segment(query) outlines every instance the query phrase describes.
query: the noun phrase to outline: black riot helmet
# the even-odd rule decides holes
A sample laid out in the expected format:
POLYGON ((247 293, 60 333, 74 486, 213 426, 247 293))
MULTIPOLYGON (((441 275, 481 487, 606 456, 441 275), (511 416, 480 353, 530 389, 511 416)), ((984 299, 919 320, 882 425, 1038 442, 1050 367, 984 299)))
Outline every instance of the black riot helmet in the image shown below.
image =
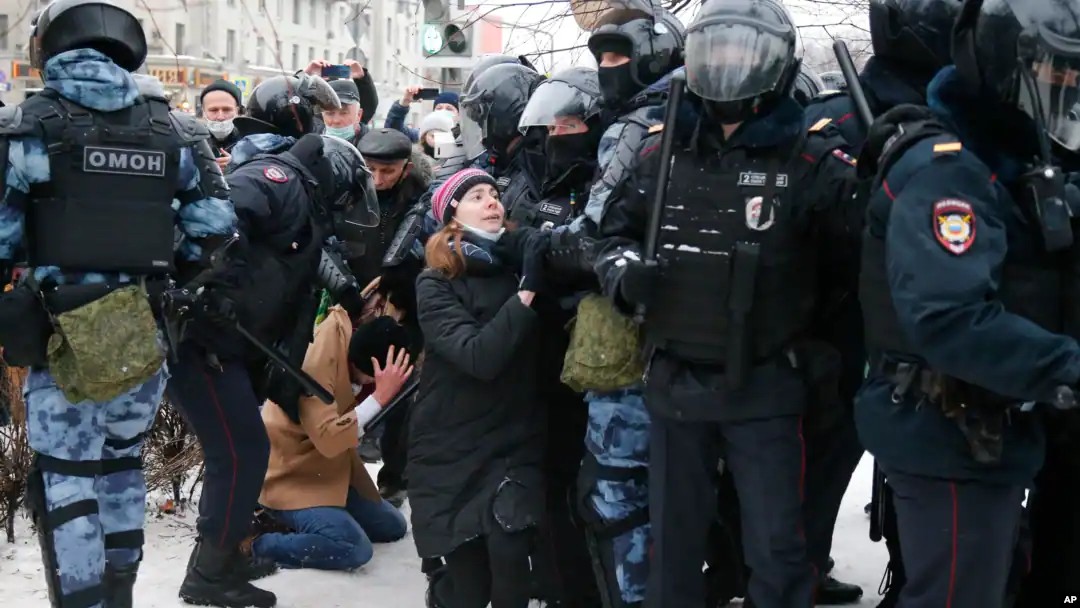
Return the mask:
POLYGON ((283 75, 269 78, 255 87, 249 96, 245 115, 233 120, 241 136, 256 133, 275 133, 297 138, 317 131, 317 116, 321 110, 341 108, 341 102, 333 88, 320 77, 302 73, 298 76, 283 75))
POLYGON ((686 33, 684 26, 669 12, 658 7, 653 14, 636 10, 615 10, 601 18, 601 23, 589 37, 588 46, 599 67, 598 75, 605 105, 614 109, 626 103, 640 92, 683 64, 686 33), (611 52, 628 57, 630 61, 624 64, 606 67, 601 64, 604 52, 611 52))
POLYGON ((591 68, 575 67, 558 72, 537 87, 521 116, 518 127, 521 134, 525 136, 530 128, 538 127, 546 130, 545 153, 546 162, 545 173, 547 182, 581 182, 591 178, 597 162, 597 152, 603 131, 602 102, 597 71, 591 68))
POLYGON ((46 62, 60 53, 81 48, 93 49, 102 53, 123 69, 133 73, 143 63, 147 55, 147 44, 142 26, 133 14, 107 0, 55 0, 39 13, 32 22, 29 48, 32 67, 42 71, 46 62))
POLYGON ((804 64, 800 68, 791 91, 791 96, 802 105, 806 106, 827 88, 822 80, 814 71, 804 64))
POLYGON ((922 81, 929 81, 936 72, 951 62, 950 42, 952 29, 963 0, 870 0, 869 19, 874 57, 888 62, 890 66, 915 75, 922 81))
POLYGON ((510 144, 518 135, 518 124, 529 99, 544 78, 533 70, 522 65, 506 64, 494 66, 484 71, 472 84, 460 100, 461 114, 461 131, 466 154, 472 156, 481 155, 486 148, 496 154, 505 154, 510 144))
POLYGON ((462 88, 462 92, 468 92, 475 80, 488 69, 497 65, 509 64, 516 65, 522 65, 536 72, 535 67, 523 56, 513 56, 502 54, 490 53, 481 56, 474 64, 471 71, 462 88))
POLYGON ((1080 118, 1074 110, 1080 100, 1080 3, 1056 0, 968 0, 964 5, 953 35, 953 58, 960 77, 967 87, 1007 108, 1016 108, 1031 117, 1047 136, 1067 150, 1080 151, 1080 118))
POLYGON ((686 49, 687 88, 702 99, 707 113, 721 124, 732 124, 748 120, 789 94, 801 65, 801 51, 797 30, 789 13, 779 0, 724 0, 704 3, 688 29, 686 49))

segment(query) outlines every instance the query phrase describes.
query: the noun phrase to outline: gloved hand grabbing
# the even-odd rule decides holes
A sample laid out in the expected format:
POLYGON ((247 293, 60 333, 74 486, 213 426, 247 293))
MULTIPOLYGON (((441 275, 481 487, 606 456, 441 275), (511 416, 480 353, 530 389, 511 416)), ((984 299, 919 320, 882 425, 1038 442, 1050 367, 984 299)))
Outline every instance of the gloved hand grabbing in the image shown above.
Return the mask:
POLYGON ((237 305, 221 289, 202 289, 198 296, 200 314, 211 323, 220 327, 229 327, 237 321, 237 305))
POLYGON ((519 289, 526 291, 537 292, 542 290, 544 279, 544 268, 545 258, 550 248, 550 231, 534 231, 524 240, 523 247, 522 277, 519 289))
POLYGON ((624 258, 626 262, 619 284, 620 294, 625 301, 632 305, 642 305, 647 306, 651 304, 655 298, 659 283, 660 271, 658 264, 654 261, 639 261, 624 258))

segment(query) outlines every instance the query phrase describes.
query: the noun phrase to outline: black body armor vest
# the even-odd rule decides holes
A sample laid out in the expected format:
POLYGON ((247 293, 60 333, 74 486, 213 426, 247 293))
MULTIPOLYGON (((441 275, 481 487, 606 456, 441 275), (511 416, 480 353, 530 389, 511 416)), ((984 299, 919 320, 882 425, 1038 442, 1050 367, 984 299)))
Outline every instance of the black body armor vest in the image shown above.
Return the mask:
POLYGON ((31 266, 53 266, 78 271, 123 272, 144 275, 160 274, 174 271, 173 253, 175 213, 171 204, 176 195, 182 142, 171 126, 168 106, 164 101, 142 98, 130 107, 107 113, 88 110, 48 89, 21 104, 25 120, 36 120, 49 156, 50 182, 31 185, 26 213, 27 258, 31 266))
POLYGON ((742 148, 719 155, 688 152, 675 154, 658 245, 658 256, 662 269, 659 302, 649 307, 645 325, 649 344, 687 361, 733 367, 743 366, 775 357, 810 324, 817 299, 817 246, 813 226, 798 217, 801 178, 814 166, 800 155, 807 153, 817 158, 843 143, 838 137, 812 132, 781 157, 775 152, 770 155, 750 155, 742 148))

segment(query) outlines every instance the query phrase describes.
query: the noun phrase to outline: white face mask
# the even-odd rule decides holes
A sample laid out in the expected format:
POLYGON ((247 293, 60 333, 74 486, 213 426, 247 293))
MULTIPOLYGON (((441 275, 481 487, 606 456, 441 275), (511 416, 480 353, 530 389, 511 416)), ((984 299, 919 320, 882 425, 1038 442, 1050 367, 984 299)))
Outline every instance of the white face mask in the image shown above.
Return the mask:
POLYGON ((212 135, 219 140, 227 138, 233 131, 233 119, 228 119, 224 120, 218 121, 207 120, 207 126, 212 135))
POLYGON ((497 242, 505 232, 505 227, 500 228, 497 232, 490 232, 475 228, 466 224, 459 222, 466 231, 479 237, 492 242, 497 242))

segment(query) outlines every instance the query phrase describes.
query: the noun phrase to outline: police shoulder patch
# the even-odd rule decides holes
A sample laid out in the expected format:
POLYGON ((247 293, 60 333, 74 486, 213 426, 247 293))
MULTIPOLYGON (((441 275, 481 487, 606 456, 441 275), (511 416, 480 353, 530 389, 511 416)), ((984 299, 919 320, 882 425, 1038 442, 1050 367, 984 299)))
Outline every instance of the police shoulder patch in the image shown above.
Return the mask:
POLYGON ((976 233, 976 219, 971 204, 962 200, 949 198, 937 201, 933 206, 933 229, 937 240, 946 250, 955 255, 961 255, 970 249, 973 244, 976 233))
POLYGON ((955 154, 961 151, 963 147, 961 143, 957 141, 950 142, 938 143, 933 146, 933 151, 935 155, 946 154, 955 154))
POLYGON ((277 167, 273 166, 268 166, 263 171, 264 177, 276 183, 284 183, 288 181, 288 176, 284 171, 277 167))
POLYGON ((810 127, 809 132, 817 132, 821 130, 833 121, 831 118, 826 117, 819 120, 813 125, 810 127))
POLYGON ((648 128, 648 133, 651 134, 662 132, 664 128, 664 124, 660 123, 662 124, 657 124, 652 126, 648 128))
POLYGON ((857 166, 857 159, 839 149, 834 149, 831 154, 836 158, 849 165, 853 167, 857 166))

